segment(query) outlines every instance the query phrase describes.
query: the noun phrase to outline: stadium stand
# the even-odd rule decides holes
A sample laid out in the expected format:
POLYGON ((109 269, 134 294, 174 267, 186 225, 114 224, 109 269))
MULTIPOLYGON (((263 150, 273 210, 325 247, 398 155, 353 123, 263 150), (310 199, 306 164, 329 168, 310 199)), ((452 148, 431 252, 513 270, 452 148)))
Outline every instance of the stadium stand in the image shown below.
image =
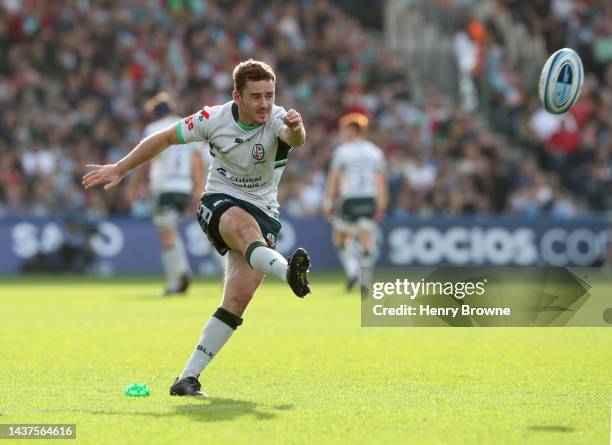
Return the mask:
MULTIPOLYGON (((86 161, 111 162, 120 158, 139 141, 146 119, 142 110, 144 101, 163 88, 177 98, 180 114, 188 115, 204 105, 226 102, 231 88, 230 68, 239 60, 256 57, 278 69, 277 103, 302 111, 308 130, 307 144, 291 155, 279 196, 283 211, 295 217, 319 214, 326 168, 336 141, 336 122, 344 112, 360 110, 372 117, 372 138, 385 152, 390 168, 391 202, 387 213, 403 219, 415 214, 509 213, 562 216, 611 209, 612 180, 612 6, 607 1, 496 1, 479 8, 476 1, 432 1, 420 14, 426 18, 421 41, 403 40, 398 36, 389 51, 354 18, 328 0, 296 1, 226 1, 131 1, 132 8, 106 1, 3 0, 0 6, 0 215, 43 216, 82 214, 95 219, 118 214, 149 215, 144 190, 141 201, 129 209, 123 187, 111 193, 81 191, 80 180, 86 161), (534 72, 538 72, 546 54, 561 46, 574 46, 582 56, 588 74, 581 99, 567 116, 555 117, 542 112, 537 98, 534 72), (415 78, 410 71, 451 65, 450 77, 415 78), (421 45, 421 64, 412 65, 398 55, 403 47, 421 45), (431 45, 432 53, 423 52, 422 45, 431 45), (523 31, 512 34, 512 26, 523 31)), ((415 13, 420 1, 389 2, 398 12, 415 13)))

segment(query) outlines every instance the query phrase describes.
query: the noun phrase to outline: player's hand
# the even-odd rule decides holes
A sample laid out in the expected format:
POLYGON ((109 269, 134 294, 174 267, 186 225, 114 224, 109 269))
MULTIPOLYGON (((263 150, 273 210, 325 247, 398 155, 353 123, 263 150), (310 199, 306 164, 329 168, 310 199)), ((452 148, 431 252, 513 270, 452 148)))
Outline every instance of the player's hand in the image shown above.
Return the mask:
POLYGON ((284 123, 290 130, 295 131, 299 131, 303 125, 302 118, 300 114, 293 109, 289 109, 284 118, 284 123))
POLYGON ((85 190, 100 185, 104 185, 104 190, 109 190, 119 184, 123 176, 119 171, 119 167, 115 164, 99 165, 89 164, 85 167, 91 170, 82 177, 82 184, 85 190))

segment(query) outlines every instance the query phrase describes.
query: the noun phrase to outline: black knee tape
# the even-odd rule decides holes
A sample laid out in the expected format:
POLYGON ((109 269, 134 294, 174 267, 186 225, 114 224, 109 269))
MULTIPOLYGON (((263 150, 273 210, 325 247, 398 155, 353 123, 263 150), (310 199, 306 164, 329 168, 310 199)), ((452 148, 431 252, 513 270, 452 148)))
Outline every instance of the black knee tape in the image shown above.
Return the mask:
POLYGON ((269 248, 269 247, 266 243, 259 241, 255 241, 248 246, 245 252, 245 259, 247 263, 252 269, 253 267, 250 262, 250 258, 252 254, 253 251, 258 247, 264 247, 269 248))
POLYGON ((243 319, 220 307, 219 307, 213 315, 216 318, 227 325, 234 330, 243 323, 243 319))

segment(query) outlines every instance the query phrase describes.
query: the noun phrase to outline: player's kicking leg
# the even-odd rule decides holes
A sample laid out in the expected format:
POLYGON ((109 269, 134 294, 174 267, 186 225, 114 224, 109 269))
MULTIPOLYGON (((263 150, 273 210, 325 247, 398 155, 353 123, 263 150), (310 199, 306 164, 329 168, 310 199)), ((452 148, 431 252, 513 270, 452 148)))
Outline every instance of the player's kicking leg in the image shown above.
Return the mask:
MULTIPOLYGON (((170 389, 170 395, 187 396, 203 396, 198 378, 200 374, 217 354, 233 333, 242 323, 242 316, 254 293, 266 274, 271 274, 288 283, 296 295, 302 297, 310 292, 307 277, 310 261, 305 249, 297 249, 289 262, 277 252, 266 245, 256 220, 246 210, 233 206, 222 210, 222 215, 217 218, 213 232, 218 234, 226 246, 230 249, 226 273, 224 292, 222 303, 205 326, 202 336, 186 366, 170 389)), ((214 214, 207 217, 208 231, 214 214)))
POLYGON ((225 242, 233 250, 241 252, 251 268, 262 273, 272 275, 287 283, 295 294, 302 298, 310 292, 307 276, 310 264, 309 256, 303 248, 296 249, 288 261, 279 253, 268 246, 263 237, 256 220, 248 213, 240 207, 232 207, 221 216, 219 227, 220 234, 225 242))

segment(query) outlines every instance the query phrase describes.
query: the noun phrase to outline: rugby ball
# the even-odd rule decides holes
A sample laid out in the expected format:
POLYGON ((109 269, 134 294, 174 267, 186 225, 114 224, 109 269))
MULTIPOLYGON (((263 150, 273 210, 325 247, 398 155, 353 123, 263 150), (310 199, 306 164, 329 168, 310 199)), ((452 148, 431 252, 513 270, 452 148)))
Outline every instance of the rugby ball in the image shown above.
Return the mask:
POLYGON ((569 110, 579 97, 583 84, 584 77, 583 64, 578 54, 572 48, 563 48, 552 54, 546 62, 541 72, 539 84, 539 93, 540 99, 545 109, 551 113, 556 114, 562 114, 569 110))

